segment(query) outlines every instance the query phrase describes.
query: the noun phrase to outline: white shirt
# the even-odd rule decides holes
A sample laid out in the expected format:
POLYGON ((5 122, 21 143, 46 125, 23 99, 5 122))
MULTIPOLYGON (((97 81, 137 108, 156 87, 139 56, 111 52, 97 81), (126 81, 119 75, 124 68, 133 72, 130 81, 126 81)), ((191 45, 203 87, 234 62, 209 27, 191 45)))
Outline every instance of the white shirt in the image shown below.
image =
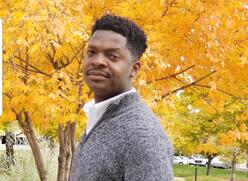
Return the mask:
POLYGON ((136 92, 136 90, 137 89, 133 88, 131 90, 118 95, 104 101, 97 103, 95 103, 95 100, 93 100, 85 104, 83 108, 84 112, 85 112, 88 119, 87 122, 86 130, 86 134, 88 134, 90 131, 101 117, 109 105, 119 98, 121 96, 132 92, 136 92))

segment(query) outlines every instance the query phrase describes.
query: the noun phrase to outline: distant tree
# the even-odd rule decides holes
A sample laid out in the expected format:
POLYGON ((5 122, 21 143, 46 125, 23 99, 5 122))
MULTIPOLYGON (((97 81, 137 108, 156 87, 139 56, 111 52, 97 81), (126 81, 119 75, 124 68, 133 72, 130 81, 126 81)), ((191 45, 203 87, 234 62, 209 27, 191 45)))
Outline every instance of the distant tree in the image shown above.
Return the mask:
POLYGON ((222 133, 219 138, 219 141, 226 151, 224 152, 227 157, 231 158, 232 171, 231 174, 231 181, 234 181, 235 179, 236 164, 239 162, 239 158, 243 156, 243 160, 244 160, 244 155, 248 156, 248 105, 248 101, 247 100, 237 99, 232 99, 226 103, 222 113, 224 121, 222 126, 227 128, 227 131, 222 133))

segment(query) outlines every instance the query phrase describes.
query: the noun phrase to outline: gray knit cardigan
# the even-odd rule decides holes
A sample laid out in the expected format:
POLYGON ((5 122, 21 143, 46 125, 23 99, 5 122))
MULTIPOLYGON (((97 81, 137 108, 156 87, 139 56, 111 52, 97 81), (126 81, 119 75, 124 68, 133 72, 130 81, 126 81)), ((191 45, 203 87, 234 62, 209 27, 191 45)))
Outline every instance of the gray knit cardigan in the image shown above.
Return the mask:
POLYGON ((72 165, 70 175, 70 181, 173 181, 172 160, 172 146, 164 130, 155 116, 144 103, 142 103, 138 94, 134 92, 124 95, 109 106, 103 115, 92 130, 87 135, 82 137, 77 147, 73 156, 72 165))

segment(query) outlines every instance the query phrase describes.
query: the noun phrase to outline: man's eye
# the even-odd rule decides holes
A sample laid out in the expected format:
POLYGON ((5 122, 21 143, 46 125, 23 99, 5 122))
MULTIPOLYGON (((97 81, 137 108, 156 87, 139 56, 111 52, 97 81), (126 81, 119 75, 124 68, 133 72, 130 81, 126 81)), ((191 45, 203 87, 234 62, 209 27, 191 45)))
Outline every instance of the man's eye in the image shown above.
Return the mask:
POLYGON ((110 54, 109 57, 111 60, 117 60, 119 57, 113 54, 110 54))
POLYGON ((87 50, 87 55, 90 56, 96 53, 94 52, 96 51, 91 50, 87 50))

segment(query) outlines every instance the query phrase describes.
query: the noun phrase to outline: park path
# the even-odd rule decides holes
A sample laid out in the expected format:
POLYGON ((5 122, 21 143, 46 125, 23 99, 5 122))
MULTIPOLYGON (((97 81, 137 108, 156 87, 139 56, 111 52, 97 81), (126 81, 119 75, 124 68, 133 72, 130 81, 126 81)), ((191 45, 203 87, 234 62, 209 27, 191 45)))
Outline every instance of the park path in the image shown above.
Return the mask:
POLYGON ((185 181, 185 179, 180 177, 174 177, 174 181, 185 181))

